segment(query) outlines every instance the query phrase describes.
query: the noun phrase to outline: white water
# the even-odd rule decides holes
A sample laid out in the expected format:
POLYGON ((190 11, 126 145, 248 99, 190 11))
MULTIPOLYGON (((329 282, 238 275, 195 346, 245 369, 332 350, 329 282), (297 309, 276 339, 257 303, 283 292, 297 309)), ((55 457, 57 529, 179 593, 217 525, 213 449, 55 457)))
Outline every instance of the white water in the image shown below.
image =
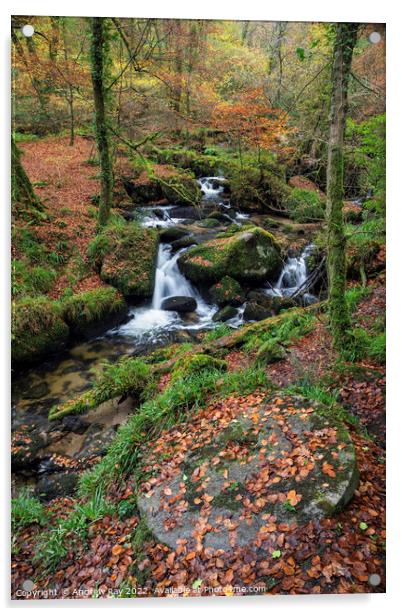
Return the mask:
MULTIPOLYGON (((307 263, 307 259, 311 254, 314 247, 311 243, 310 245, 306 246, 301 255, 294 257, 288 257, 277 282, 274 286, 266 291, 267 295, 274 295, 280 297, 290 297, 297 291, 306 280, 308 275, 307 263)), ((315 296, 309 293, 304 293, 302 297, 308 304, 316 300, 315 296)))
POLYGON ((220 183, 225 181, 225 177, 215 176, 211 176, 209 177, 203 177, 198 179, 199 184, 202 192, 205 199, 216 200, 218 199, 220 194, 224 191, 224 186, 220 183))
POLYGON ((159 248, 154 291, 151 306, 131 309, 132 320, 115 330, 116 334, 144 338, 158 339, 163 332, 181 329, 189 329, 196 330, 209 328, 213 326, 212 317, 218 306, 207 304, 199 293, 181 273, 177 264, 178 258, 189 248, 184 248, 173 255, 170 244, 160 244, 159 248), (160 309, 164 299, 173 296, 180 296, 193 297, 197 303, 194 318, 188 320, 176 312, 160 309))
POLYGON ((141 226, 148 228, 165 228, 169 227, 174 226, 181 223, 185 219, 179 218, 172 218, 170 215, 170 211, 177 206, 172 205, 168 206, 162 206, 141 208, 140 212, 144 215, 141 221, 141 226), (157 213, 161 214, 162 217, 158 216, 157 213))
MULTIPOLYGON (((213 328, 218 324, 212 321, 212 317, 219 308, 215 305, 211 305, 206 302, 196 288, 181 274, 177 263, 179 256, 189 249, 185 248, 172 255, 172 247, 168 244, 160 244, 158 252, 154 291, 151 304, 140 307, 135 307, 130 310, 131 320, 109 333, 148 342, 160 340, 163 335, 171 331, 186 330, 204 330, 213 328), (182 296, 195 298, 198 307, 192 315, 182 315, 174 311, 161 310, 163 300, 175 296, 182 296)), ((140 208, 143 215, 141 222, 143 227, 153 227, 166 228, 181 223, 184 219, 172 218, 169 213, 176 205, 140 208)), ((226 179, 218 176, 200 178, 198 181, 202 190, 204 203, 214 201, 221 207, 230 210, 231 205, 222 201, 221 196, 225 187, 219 183, 226 179)), ((250 216, 234 210, 233 214, 226 214, 228 221, 241 225, 250 216)), ((226 323, 237 328, 243 321, 244 305, 238 309, 236 316, 226 323)))

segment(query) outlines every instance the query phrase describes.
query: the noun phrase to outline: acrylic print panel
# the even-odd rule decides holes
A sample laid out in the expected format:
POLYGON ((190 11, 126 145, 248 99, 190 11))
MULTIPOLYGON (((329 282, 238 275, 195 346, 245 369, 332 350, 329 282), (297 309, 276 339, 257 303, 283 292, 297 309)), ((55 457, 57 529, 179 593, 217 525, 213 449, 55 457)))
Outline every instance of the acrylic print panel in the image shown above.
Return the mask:
POLYGON ((13 16, 12 21, 12 337, 13 384, 12 435, 12 595, 13 599, 175 597, 384 592, 385 318, 385 28, 383 24, 215 21, 201 20, 13 16))

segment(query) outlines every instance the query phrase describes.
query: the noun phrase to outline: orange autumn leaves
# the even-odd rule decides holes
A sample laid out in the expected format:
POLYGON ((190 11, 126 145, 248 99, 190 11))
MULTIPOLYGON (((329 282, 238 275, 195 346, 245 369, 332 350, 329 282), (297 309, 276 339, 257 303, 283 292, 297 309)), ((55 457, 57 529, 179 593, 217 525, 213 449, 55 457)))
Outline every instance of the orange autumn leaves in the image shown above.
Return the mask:
POLYGON ((242 92, 234 102, 222 101, 215 106, 213 117, 213 122, 216 128, 230 134, 235 139, 242 142, 250 147, 256 147, 266 150, 274 150, 280 145, 282 149, 285 136, 289 131, 287 124, 287 114, 281 110, 271 108, 262 88, 258 88, 242 92))

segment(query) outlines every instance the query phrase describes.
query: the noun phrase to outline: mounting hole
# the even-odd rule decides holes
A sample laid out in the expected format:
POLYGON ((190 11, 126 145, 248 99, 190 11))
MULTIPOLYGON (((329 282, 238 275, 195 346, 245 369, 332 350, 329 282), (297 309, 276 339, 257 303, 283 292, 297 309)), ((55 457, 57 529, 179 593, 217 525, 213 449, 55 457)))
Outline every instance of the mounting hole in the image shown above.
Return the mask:
POLYGON ((381 34, 378 32, 375 31, 370 33, 368 38, 370 42, 374 44, 378 44, 381 40, 381 34))
POLYGON ((34 33, 34 28, 33 26, 29 24, 25 24, 21 29, 22 34, 26 37, 32 37, 34 33))
POLYGON ((380 575, 376 574, 371 574, 368 579, 369 584, 373 586, 377 586, 380 584, 381 580, 381 579, 380 575))

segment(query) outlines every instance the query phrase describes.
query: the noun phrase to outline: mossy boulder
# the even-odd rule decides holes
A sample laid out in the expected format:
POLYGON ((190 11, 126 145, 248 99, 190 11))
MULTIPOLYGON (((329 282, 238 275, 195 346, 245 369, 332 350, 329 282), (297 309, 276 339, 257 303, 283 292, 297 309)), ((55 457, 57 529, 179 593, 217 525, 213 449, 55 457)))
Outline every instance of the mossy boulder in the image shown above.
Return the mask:
POLYGON ((182 148, 179 147, 162 149, 153 147, 150 152, 150 156, 159 163, 173 165, 184 170, 188 170, 194 173, 197 177, 213 175, 216 167, 217 161, 216 157, 212 155, 204 155, 192 149, 182 148))
POLYGON ((73 336, 86 338, 97 335, 103 331, 120 323, 127 316, 128 307, 121 293, 112 287, 101 287, 77 294, 63 300, 62 305, 63 318, 70 328, 70 331, 73 336))
POLYGON ((111 224, 105 227, 101 234, 90 244, 89 255, 95 267, 99 270, 101 279, 119 290, 123 295, 128 297, 143 298, 150 297, 153 292, 158 244, 158 232, 154 229, 145 229, 134 223, 127 223, 123 224, 119 222, 118 224, 111 224))
POLYGON ((303 188, 293 188, 283 202, 289 216, 297 222, 316 222, 324 219, 325 213, 325 204, 317 191, 303 188))
POLYGON ((63 321, 61 307, 55 302, 44 297, 28 298, 15 301, 12 307, 12 361, 16 364, 30 364, 50 354, 60 351, 64 348, 69 335, 68 325, 63 321))
POLYGON ((218 306, 223 306, 227 305, 238 306, 244 302, 244 294, 241 285, 234 279, 229 276, 225 276, 208 290, 214 303, 218 304, 218 306))
POLYGON ((143 171, 136 179, 125 177, 123 180, 125 188, 133 203, 140 205, 146 203, 156 203, 164 200, 170 203, 181 205, 197 205, 201 200, 201 193, 200 188, 196 180, 192 174, 181 169, 177 169, 169 165, 154 165, 151 169, 143 171))
POLYGON ((253 284, 262 282, 276 277, 280 270, 281 266, 280 248, 273 235, 257 226, 228 236, 216 238, 191 249, 181 256, 178 261, 181 270, 185 276, 195 283, 212 283, 217 282, 227 275, 239 281, 253 284))

